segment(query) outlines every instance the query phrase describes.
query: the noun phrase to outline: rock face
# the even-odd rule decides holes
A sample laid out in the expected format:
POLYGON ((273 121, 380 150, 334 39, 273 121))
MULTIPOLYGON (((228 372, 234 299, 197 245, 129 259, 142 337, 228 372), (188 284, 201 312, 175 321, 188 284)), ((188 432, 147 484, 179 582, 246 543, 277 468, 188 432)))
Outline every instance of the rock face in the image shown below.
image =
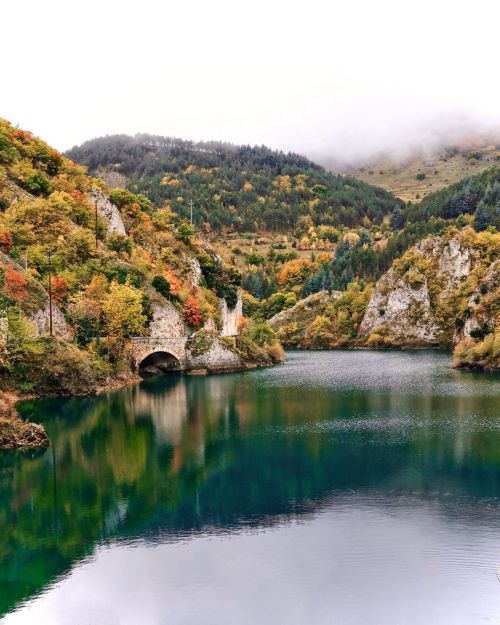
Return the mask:
POLYGON ((191 268, 191 279, 190 281, 193 287, 198 287, 202 276, 202 272, 200 264, 197 258, 193 257, 189 261, 191 268))
POLYGON ((392 267, 376 284, 359 330, 360 337, 383 337, 386 344, 430 345, 451 346, 453 336, 455 329, 455 320, 460 310, 460 299, 466 290, 466 281, 481 261, 480 254, 463 233, 458 233, 453 236, 447 235, 428 238, 421 241, 393 263, 392 267))
MULTIPOLYGON (((53 336, 61 340, 68 341, 73 339, 73 334, 69 325, 66 321, 63 314, 59 308, 53 303, 52 306, 52 314, 53 336)), ((46 306, 29 316, 29 320, 34 324, 36 334, 39 336, 45 336, 49 335, 50 325, 49 302, 47 298, 46 306)))
POLYGON ((222 321, 222 325, 221 336, 238 336, 238 323, 243 315, 242 309, 243 305, 242 301, 241 290, 238 290, 238 297, 236 305, 234 309, 229 309, 227 303, 223 298, 220 302, 220 309, 222 321))
POLYGON ((426 279, 422 284, 412 286, 406 282, 405 277, 399 278, 392 269, 379 280, 373 293, 359 330, 360 334, 368 334, 388 332, 391 338, 404 342, 434 342, 438 341, 439 328, 432 315, 430 297, 426 279))
POLYGON ((462 328, 457 328, 453 340, 454 344, 464 339, 470 338, 479 330, 483 330, 494 331, 497 324, 497 320, 490 306, 485 306, 484 300, 489 298, 493 301, 494 294, 500 290, 500 260, 495 260, 488 268, 472 294, 469 298, 467 304, 467 309, 468 313, 462 328))
POLYGON ((220 337, 214 335, 212 339, 210 347, 204 353, 196 355, 188 350, 188 360, 190 368, 195 369, 206 369, 211 372, 241 369, 242 363, 240 356, 229 348, 220 337))
POLYGON ((150 325, 150 337, 183 337, 188 335, 189 331, 182 319, 180 314, 174 306, 168 302, 162 305, 155 305, 153 308, 153 318, 150 325))
POLYGON ((96 203, 99 216, 106 222, 106 225, 108 234, 118 234, 126 237, 126 230, 122 218, 118 209, 110 200, 108 196, 96 187, 93 187, 90 194, 92 202, 96 203))

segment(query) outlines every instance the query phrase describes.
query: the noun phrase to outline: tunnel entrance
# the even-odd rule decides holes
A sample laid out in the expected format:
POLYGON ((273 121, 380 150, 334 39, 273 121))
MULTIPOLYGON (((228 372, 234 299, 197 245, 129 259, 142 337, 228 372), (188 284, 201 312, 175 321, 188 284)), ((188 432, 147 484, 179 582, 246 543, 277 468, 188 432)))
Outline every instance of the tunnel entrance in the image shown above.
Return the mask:
POLYGON ((143 377, 150 377, 170 374, 180 370, 181 366, 180 361, 173 355, 167 352, 159 351, 151 354, 144 358, 139 365, 139 374, 143 377))

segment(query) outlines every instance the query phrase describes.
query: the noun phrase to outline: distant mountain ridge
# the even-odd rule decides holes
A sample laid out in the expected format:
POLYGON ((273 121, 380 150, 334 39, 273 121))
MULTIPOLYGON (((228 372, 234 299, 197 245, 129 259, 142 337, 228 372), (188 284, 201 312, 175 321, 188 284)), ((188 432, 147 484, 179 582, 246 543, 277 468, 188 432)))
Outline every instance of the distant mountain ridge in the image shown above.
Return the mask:
POLYGON ((214 230, 230 229, 237 231, 269 230, 286 232, 294 228, 300 217, 309 214, 315 224, 355 227, 365 221, 378 224, 398 205, 403 205, 392 194, 350 176, 332 174, 319 165, 300 155, 275 151, 263 146, 239 146, 221 142, 195 142, 150 135, 114 135, 90 140, 68 151, 67 156, 80 164, 87 166, 90 172, 108 181, 114 176, 126 177, 127 186, 132 192, 145 194, 157 207, 167 206, 183 218, 190 218, 191 205, 196 224, 206 223, 214 230))

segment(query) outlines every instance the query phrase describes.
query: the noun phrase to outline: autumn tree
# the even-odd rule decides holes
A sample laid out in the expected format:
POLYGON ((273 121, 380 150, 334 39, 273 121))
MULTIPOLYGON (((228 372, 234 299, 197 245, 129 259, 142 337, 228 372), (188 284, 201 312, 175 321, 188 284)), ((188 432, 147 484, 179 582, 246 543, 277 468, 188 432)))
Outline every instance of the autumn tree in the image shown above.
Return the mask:
POLYGON ((198 303, 195 298, 190 297, 186 301, 184 305, 183 312, 183 318, 185 322, 189 325, 193 327, 199 327, 202 321, 202 314, 198 303))
POLYGON ((6 294, 17 302, 22 302, 28 296, 27 283, 25 276, 19 271, 8 265, 5 271, 4 284, 4 290, 6 294))
POLYGON ((303 283, 305 279, 312 271, 314 267, 313 263, 307 259, 299 259, 292 260, 284 263, 278 275, 278 284, 289 287, 303 283))
POLYGON ((3 253, 9 254, 12 248, 13 244, 12 238, 9 232, 5 230, 1 230, 3 231, 0 231, 0 251, 5 252, 3 253))
POLYGON ((122 355, 126 338, 145 334, 147 319, 143 312, 142 295, 140 290, 128 284, 121 284, 113 282, 104 301, 103 307, 105 330, 110 354, 115 360, 122 355))
POLYGON ((54 276, 51 281, 52 297, 53 301, 58 305, 62 304, 65 299, 67 295, 68 289, 68 285, 66 281, 62 278, 58 276, 54 276))
POLYGON ((68 308, 68 312, 75 327, 78 340, 84 344, 88 343, 93 336, 98 336, 101 332, 101 328, 103 324, 103 312, 104 302, 107 295, 107 283, 106 278, 102 275, 97 274, 93 276, 92 280, 85 289, 74 296, 68 308))

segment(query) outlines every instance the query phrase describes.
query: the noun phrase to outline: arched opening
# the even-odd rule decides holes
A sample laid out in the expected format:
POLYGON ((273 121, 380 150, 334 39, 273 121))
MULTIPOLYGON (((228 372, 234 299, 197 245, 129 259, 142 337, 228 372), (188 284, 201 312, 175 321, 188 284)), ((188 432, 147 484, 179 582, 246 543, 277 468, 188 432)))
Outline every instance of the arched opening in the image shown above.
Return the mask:
POLYGON ((179 371, 181 367, 180 361, 173 355, 167 352, 159 351, 149 355, 142 360, 139 365, 139 374, 143 377, 148 377, 164 375, 174 372, 179 371))

